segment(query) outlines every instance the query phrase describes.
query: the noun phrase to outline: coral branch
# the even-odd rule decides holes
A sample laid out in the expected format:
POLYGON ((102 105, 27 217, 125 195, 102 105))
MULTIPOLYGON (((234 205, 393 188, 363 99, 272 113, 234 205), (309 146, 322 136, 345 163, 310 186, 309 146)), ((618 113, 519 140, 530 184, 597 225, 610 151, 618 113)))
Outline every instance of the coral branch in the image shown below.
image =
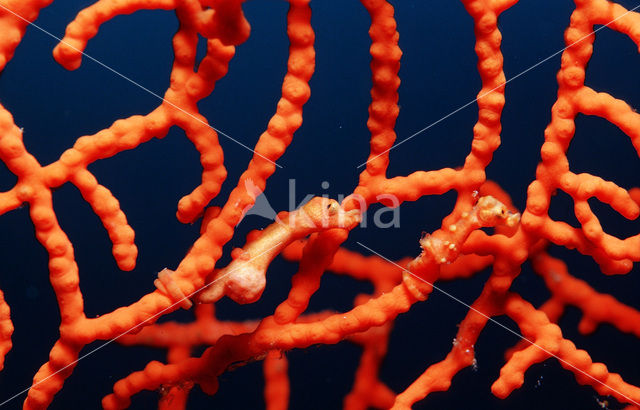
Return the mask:
MULTIPOLYGON (((67 70, 79 69, 83 58, 139 87, 158 102, 130 114, 109 115, 97 132, 47 136, 48 140, 70 142, 44 162, 40 141, 16 123, 38 130, 31 121, 51 127, 52 116, 81 128, 87 125, 68 116, 65 99, 25 115, 22 105, 33 94, 4 92, 16 84, 25 89, 44 77, 56 94, 58 81, 42 71, 49 67, 29 54, 29 29, 55 37, 62 26, 34 23, 52 0, 0 0, 0 61, 2 101, 0 108, 0 173, 11 175, 0 191, 0 218, 23 215, 41 248, 39 252, 7 227, 2 248, 27 247, 28 256, 5 253, 3 257, 0 298, 0 366, 11 380, 23 350, 37 358, 47 350, 23 347, 26 324, 39 331, 59 316, 58 331, 45 346, 51 349, 27 390, 0 401, 0 407, 26 394, 23 408, 67 407, 80 391, 56 397, 77 365, 115 340, 120 346, 110 364, 128 364, 110 373, 119 379, 101 403, 105 409, 127 408, 142 390, 157 390, 159 409, 186 409, 198 390, 215 396, 223 374, 251 362, 262 361, 265 408, 276 410, 297 407, 297 362, 290 350, 348 342, 361 354, 341 402, 346 409, 386 408, 407 409, 435 392, 450 390, 463 368, 476 366, 481 333, 490 323, 522 338, 507 353, 490 391, 511 406, 528 370, 552 358, 584 385, 633 409, 640 408, 640 388, 579 348, 563 333, 561 317, 569 305, 583 313, 578 329, 585 337, 597 331, 628 333, 625 337, 640 338, 640 311, 615 292, 601 293, 591 271, 572 277, 573 261, 554 256, 553 246, 576 250, 599 264, 598 282, 614 279, 604 275, 629 273, 640 259, 640 234, 625 224, 640 217, 640 189, 598 170, 579 171, 570 148, 575 136, 580 114, 611 124, 628 138, 627 151, 640 157, 640 114, 620 94, 601 89, 606 82, 586 81, 599 30, 613 30, 640 49, 640 13, 608 0, 575 0, 564 36, 564 49, 507 78, 504 67, 513 50, 502 52, 502 21, 519 0, 461 0, 469 33, 434 9, 416 16, 413 10, 426 10, 422 3, 361 0, 363 16, 370 17, 369 40, 370 94, 355 88, 346 92, 370 98, 365 130, 370 134, 367 160, 344 161, 349 140, 331 140, 333 107, 325 107, 324 116, 307 122, 309 110, 325 104, 315 90, 326 88, 324 73, 315 78, 317 45, 319 71, 332 64, 343 77, 360 84, 366 63, 351 74, 343 57, 326 53, 327 35, 324 26, 317 42, 309 0, 289 0, 285 23, 245 0, 97 0, 76 13, 53 52, 54 61, 67 70), (405 136, 409 120, 400 116, 401 96, 413 93, 416 82, 402 80, 401 59, 408 56, 407 73, 420 54, 399 26, 408 17, 420 22, 405 32, 410 40, 416 26, 447 24, 447 38, 470 37, 477 60, 478 87, 456 108, 405 136), (200 225, 176 235, 152 215, 162 205, 153 192, 144 213, 133 214, 115 184, 129 184, 135 171, 163 158, 142 160, 124 176, 108 180, 96 164, 104 159, 109 173, 115 170, 110 160, 128 151, 159 143, 175 127, 182 131, 201 168, 196 182, 182 178, 172 206, 180 223, 200 225), (164 10, 175 16, 178 25, 168 48, 174 55, 165 92, 156 95, 140 78, 131 79, 85 52, 89 42, 129 13, 164 10), (467 308, 449 351, 400 388, 385 373, 393 358, 395 320, 408 312, 417 317, 417 327, 431 331, 432 319, 413 305, 427 301, 434 289, 467 308), (138 269, 158 277, 137 275, 147 287, 140 289, 110 269, 114 261, 100 265, 106 287, 91 282, 98 261, 82 253, 95 244, 84 229, 80 235, 66 224, 81 218, 79 211, 58 208, 56 189, 67 184, 75 186, 106 231, 118 269, 135 270, 139 251, 146 249, 139 227, 153 223, 154 234, 180 255, 143 255, 138 269), (502 125, 508 87, 516 79, 561 54, 556 97, 539 151, 521 143, 528 131, 542 131, 524 120, 502 125), (275 44, 260 43, 261 58, 251 57, 253 18, 280 25, 289 43, 288 58, 282 63, 280 91, 269 97, 275 105, 271 119, 251 111, 278 52, 275 44), (352 186, 344 195, 329 191, 329 181, 322 181, 323 194, 310 194, 296 210, 295 192, 290 192, 289 208, 283 211, 279 184, 288 177, 306 184, 338 168, 345 161, 352 170, 339 176, 352 186), (453 130, 424 139, 426 131, 473 104, 478 110, 466 146, 453 130), (226 128, 224 108, 238 105, 243 113, 240 122, 266 121, 262 134, 237 138, 226 128), (165 350, 167 359, 149 361, 141 355, 135 372, 124 358, 132 346, 165 350), (376 211, 402 210, 402 231, 382 231, 376 211), (482 284, 471 305, 439 285, 482 284), (53 292, 41 292, 30 262, 40 254, 53 292), (530 276, 550 292, 535 305, 526 300, 530 276), (559 190, 571 198, 570 218, 558 217, 553 208, 559 190), (449 141, 462 153, 457 163, 435 165, 449 141), (515 189, 509 180, 528 163, 525 154, 540 162, 515 189), (452 192, 456 201, 434 211, 426 198, 452 192), (339 281, 329 307, 320 305, 326 279, 339 281), (340 306, 342 282, 363 285, 340 306), (503 140, 520 138, 518 153, 499 151, 503 140), (609 225, 596 202, 609 206, 618 219, 609 225), (278 289, 287 273, 286 263, 296 265, 289 288, 278 289), (252 153, 245 166, 227 142, 252 153), (420 162, 406 166, 403 149, 413 149, 420 162), (256 79, 245 98, 239 84, 256 79), (20 67, 20 59, 37 68, 37 74, 20 67), (175 243, 181 234, 192 235, 190 243, 175 243), (511 186, 508 190, 487 179, 495 177, 511 186), (357 245, 375 254, 366 256, 352 249, 357 245), (499 316, 510 318, 516 326, 503 325, 499 316), (372 213, 376 228, 364 230, 372 213), (256 222, 254 215, 269 217, 270 223, 256 222), (521 217, 514 204, 527 203, 521 217), (506 169, 493 167, 494 162, 507 161, 506 169), (110 304, 95 304, 97 293, 110 304), (28 303, 42 310, 22 311, 28 303), (417 208, 420 220, 408 217, 417 208), (216 91, 223 98, 207 100, 216 91), (16 293, 12 286, 30 287, 16 293), (309 157, 329 168, 318 168, 309 157), (238 303, 225 304, 224 295, 238 303), (412 241, 399 242, 400 233, 412 241), (409 250, 420 245, 420 255, 409 250)), ((426 52, 428 67, 419 82, 442 83, 448 95, 464 78, 443 81, 429 70, 449 61, 426 52)), ((358 37, 355 24, 332 21, 341 46, 358 37)), ((420 98, 442 105, 436 92, 429 88, 420 98)), ((328 87, 329 105, 343 103, 334 88, 328 87)), ((588 142, 588 159, 607 159, 588 142)), ((351 129, 354 146, 367 147, 355 127, 351 129)), ((330 390, 307 381, 316 397, 330 390)), ((339 119, 346 122, 366 113, 363 108, 339 119)), ((451 43, 450 54, 463 54, 464 44, 451 43)), ((437 42, 430 35, 416 42, 421 47, 437 42)), ((130 38, 116 42, 115 52, 122 53, 130 38)), ((616 161, 616 172, 638 173, 616 161)), ((254 37, 274 27, 254 26, 254 37)), ((53 7, 43 20, 65 13, 53 7)), ((422 345, 426 333, 411 334, 422 345)), ((606 408, 609 398, 596 398, 597 403, 606 408)), ((91 73, 86 65, 73 78, 91 73)), ((171 178, 158 177, 160 190, 171 178)), ((66 85, 61 95, 77 95, 66 85)), ((417 108, 436 113, 431 104, 417 108)))

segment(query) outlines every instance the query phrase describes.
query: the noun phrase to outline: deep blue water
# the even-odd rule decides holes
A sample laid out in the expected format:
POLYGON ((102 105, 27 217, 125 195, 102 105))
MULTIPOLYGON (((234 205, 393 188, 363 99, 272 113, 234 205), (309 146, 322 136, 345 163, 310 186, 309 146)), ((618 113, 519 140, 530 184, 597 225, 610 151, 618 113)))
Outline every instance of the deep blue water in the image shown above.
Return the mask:
MULTIPOLYGON (((61 225, 74 244, 88 317, 96 316, 133 302, 153 288, 154 275, 164 267, 175 268, 197 236, 198 225, 182 225, 174 218, 177 200, 196 186, 201 176, 197 153, 178 128, 166 137, 89 166, 100 182, 114 193, 135 232, 139 255, 136 270, 122 273, 114 264, 106 231, 75 188, 67 184, 54 193, 54 205, 61 225)), ((348 195, 357 183, 359 165, 367 159, 369 134, 366 125, 370 89, 368 15, 358 1, 314 0, 312 4, 317 53, 316 72, 311 80, 312 96, 304 110, 304 122, 279 164, 283 167, 269 180, 266 194, 275 210, 287 209, 290 179, 296 179, 296 204, 307 194, 348 195)), ((57 65, 50 54, 57 41, 32 26, 0 78, 0 101, 24 130, 25 145, 42 164, 51 163, 80 136, 95 133, 120 118, 147 113, 159 105, 158 99, 86 58, 79 70, 69 72, 57 65)), ((394 1, 403 53, 397 135, 402 140, 474 99, 479 89, 472 21, 458 1, 394 1)), ((46 254, 35 238, 26 207, 0 217, 0 285, 11 308, 14 346, 0 375, 0 402, 28 386, 57 336, 58 312, 48 280, 46 254)), ((275 110, 287 61, 286 2, 251 0, 243 7, 252 26, 252 37, 238 49, 229 71, 199 108, 213 126, 252 147, 275 110)), ((502 353, 518 339, 497 326, 489 323, 476 346, 478 369, 461 371, 448 392, 434 394, 415 407, 434 409, 600 409, 593 389, 581 386, 552 359, 528 370, 524 386, 505 400, 495 399, 489 389, 503 363, 502 353)), ((503 142, 487 174, 505 187, 521 210, 525 204, 527 186, 532 179, 557 88, 555 77, 561 59, 559 54, 507 84, 502 136, 503 142)), ((171 37, 178 27, 173 12, 147 11, 117 18, 104 25, 85 52, 161 96, 167 87, 172 59, 171 37)), ((397 320, 381 379, 397 392, 402 391, 429 365, 444 358, 467 308, 438 293, 397 320)), ((563 48, 563 33, 574 5, 569 1, 522 1, 501 15, 506 78, 511 78, 563 48)), ((294 409, 337 409, 350 388, 360 348, 344 343, 288 353, 294 409)), ((603 119, 580 116, 569 156, 573 172, 591 172, 625 187, 638 186, 639 163, 627 136, 603 119)), ((108 345, 80 363, 51 408, 98 408, 101 398, 110 392, 114 382, 154 359, 165 360, 164 351, 108 345)), ((468 150, 478 109, 472 104, 391 152, 390 176, 406 175, 413 171, 461 165, 468 150)), ((355 230, 345 246, 359 251, 357 240, 392 259, 418 254, 420 232, 436 230, 456 199, 452 193, 402 205, 400 228, 381 230, 371 226, 355 230)), ((623 35, 604 28, 596 35, 595 52, 587 71, 587 85, 640 107, 639 58, 635 44, 623 35)), ((588 338, 575 330, 581 314, 571 308, 561 323, 565 335, 633 384, 640 384, 639 357, 636 338, 605 325, 588 338)), ((255 362, 222 376, 220 391, 213 399, 194 390, 191 408, 262 408, 262 367, 255 362)), ((638 309, 639 274, 605 278, 590 259, 559 248, 551 252, 569 260, 571 272, 638 309)), ((245 307, 226 301, 219 304, 220 318, 251 318, 268 315, 286 295, 295 266, 278 260, 272 266, 263 300, 245 307)), ((372 290, 369 285, 327 274, 310 308, 348 310, 356 293, 372 290)), ((42 12, 36 24, 59 37, 76 13, 91 1, 57 1, 42 12)), ((249 161, 251 152, 221 137, 229 178, 214 205, 221 205, 249 161)), ((514 288, 537 306, 549 296, 543 285, 526 264, 514 288)), ((596 209, 607 232, 628 236, 640 231, 637 221, 628 222, 603 205, 596 209)), ((474 279, 442 285, 448 292, 471 304, 488 276, 486 272, 474 279)), ((562 193, 555 198, 551 215, 575 224, 570 198, 562 193)), ((245 232, 269 223, 258 216, 248 216, 229 246, 242 246, 245 232)), ((135 397, 133 408, 154 408, 158 394, 150 391, 135 397)), ((0 190, 10 189, 16 179, 0 164, 0 190)), ((168 318, 189 321, 188 312, 176 312, 168 318)), ((497 319, 515 330, 515 324, 504 317, 497 319)), ((633 1, 622 1, 627 8, 637 6, 633 1)), ((5 407, 16 408, 22 397, 5 407)))

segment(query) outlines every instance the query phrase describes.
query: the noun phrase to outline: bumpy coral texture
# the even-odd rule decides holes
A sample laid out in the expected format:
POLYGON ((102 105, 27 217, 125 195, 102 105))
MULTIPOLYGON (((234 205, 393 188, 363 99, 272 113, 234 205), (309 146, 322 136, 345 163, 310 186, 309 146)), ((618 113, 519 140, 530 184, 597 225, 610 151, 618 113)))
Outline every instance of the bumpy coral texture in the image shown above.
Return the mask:
MULTIPOLYGON (((258 359, 264 361, 265 399, 268 409, 286 409, 289 399, 286 350, 347 340, 363 347, 351 392, 344 399, 345 408, 408 408, 433 392, 448 390, 456 373, 474 364, 474 345, 491 317, 506 315, 517 324, 523 340, 506 353, 506 361, 490 390, 502 399, 523 385, 525 372, 534 364, 553 358, 581 383, 634 409, 640 406, 640 388, 629 383, 568 340, 557 323, 567 305, 582 310, 581 332, 592 331, 603 322, 640 337, 640 313, 571 275, 566 264, 546 251, 550 244, 573 249, 596 260, 604 274, 626 274, 640 258, 640 235, 620 239, 605 232, 590 205, 594 197, 630 220, 639 217, 640 193, 594 175, 572 172, 567 155, 578 113, 602 117, 627 134, 635 149, 640 153, 640 116, 624 101, 585 85, 585 69, 593 50, 595 24, 624 34, 640 47, 640 14, 605 0, 577 0, 566 32, 557 95, 540 152, 541 158, 520 216, 505 192, 487 179, 485 171, 499 145, 505 85, 498 18, 517 0, 461 0, 474 23, 478 69, 482 82, 477 101, 478 115, 470 148, 462 167, 420 171, 388 179, 389 151, 396 140, 395 123, 399 113, 398 94, 401 52, 393 7, 385 0, 361 0, 370 16, 372 90, 369 108, 370 155, 352 194, 340 204, 318 197, 297 211, 279 214, 273 225, 249 235, 245 247, 233 251, 229 266, 217 266, 244 213, 253 205, 303 121, 303 107, 312 93, 308 83, 315 69, 314 35, 309 0, 290 0, 286 25, 290 44, 288 62, 277 109, 254 147, 254 155, 221 208, 209 207, 227 177, 217 133, 199 111, 197 103, 213 92, 216 82, 225 75, 236 48, 250 36, 250 25, 243 15, 242 0, 99 0, 80 12, 53 53, 55 60, 70 71, 80 66, 86 44, 110 18, 144 9, 174 10, 180 24, 173 38, 174 63, 163 102, 148 114, 121 119, 97 133, 80 137, 55 162, 44 166, 24 147, 21 131, 8 110, 0 104, 0 158, 18 180, 12 188, 0 194, 0 215, 27 204, 37 238, 48 254, 50 279, 60 311, 59 339, 51 348, 49 360, 39 368, 24 402, 24 409, 48 408, 72 373, 83 348, 91 342, 116 338, 120 344, 161 347, 169 350, 166 364, 155 361, 117 381, 101 405, 108 409, 127 408, 137 392, 162 388, 161 409, 185 408, 190 389, 197 384, 206 394, 216 395, 219 376, 233 366, 258 359), (113 245, 113 256, 122 270, 134 269, 137 255, 134 233, 116 197, 89 172, 88 165, 164 136, 172 126, 180 127, 201 155, 202 183, 178 202, 177 218, 184 223, 201 223, 201 234, 175 269, 159 272, 155 290, 131 304, 94 318, 86 317, 73 246, 59 223, 52 204, 52 190, 66 183, 74 184, 102 222, 113 245), (468 278, 489 266, 492 272, 458 328, 452 350, 398 394, 378 378, 394 320, 417 303, 427 303, 438 281, 468 278), (454 190, 458 197, 440 229, 421 238, 422 253, 398 262, 359 254, 342 246, 366 209, 382 197, 396 196, 398 204, 454 190), (287 297, 273 313, 249 322, 227 322, 216 319, 213 303, 226 296, 241 304, 256 301, 266 285, 265 273, 277 255, 300 264, 287 297), (358 295, 351 311, 304 313, 326 270, 373 283, 374 293, 358 295), (544 280, 552 296, 538 309, 509 288, 527 260, 544 280), (579 227, 549 217, 551 198, 559 190, 572 197, 579 227), (154 322, 181 307, 196 311, 193 323, 154 322), (197 62, 196 51, 199 36, 207 39, 206 55, 197 62), (208 346, 200 356, 193 356, 195 347, 208 346)), ((29 26, 52 0, 1 0, 0 5, 0 70, 5 68, 29 26)), ((12 324, 8 305, 0 292, 0 368, 11 347, 12 324)))

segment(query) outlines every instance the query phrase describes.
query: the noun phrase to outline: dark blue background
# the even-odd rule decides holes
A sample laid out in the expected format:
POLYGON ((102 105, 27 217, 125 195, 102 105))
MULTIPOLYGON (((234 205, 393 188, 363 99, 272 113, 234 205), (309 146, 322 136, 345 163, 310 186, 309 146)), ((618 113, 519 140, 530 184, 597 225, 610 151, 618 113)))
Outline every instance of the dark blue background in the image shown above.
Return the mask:
MULTIPOLYGON (((197 236, 198 225, 182 225, 174 219, 177 200, 196 186, 201 176, 197 153, 178 128, 166 137, 90 166, 100 182, 113 191, 134 230, 140 253, 135 271, 119 272, 110 253, 111 246, 101 224, 74 187, 68 184, 55 191, 54 204, 60 223, 74 245, 88 317, 99 315, 133 302, 152 289, 156 273, 164 267, 175 268, 197 236)), ((369 135, 366 126, 370 90, 368 15, 358 1, 314 0, 312 4, 318 65, 311 81, 312 96, 304 110, 304 123, 280 163, 284 167, 269 180, 266 194, 276 210, 287 209, 289 179, 296 178, 297 203, 307 194, 349 194, 357 183, 357 166, 367 159, 369 135)), ((95 133, 120 118, 147 113, 160 104, 156 98, 87 59, 74 73, 59 67, 50 56, 56 40, 31 27, 0 78, 0 101, 24 130, 25 145, 43 165, 53 161, 80 136, 95 133)), ((394 1, 403 53, 397 134, 401 140, 475 98, 479 88, 472 21, 458 1, 394 1)), ((58 313, 48 280, 46 253, 35 239, 27 208, 23 208, 0 217, 0 285, 12 310, 14 346, 0 375, 0 401, 28 386, 57 337, 58 313)), ((252 37, 238 49, 227 76, 220 80, 213 95, 199 105, 213 126, 252 147, 276 108, 287 59, 286 1, 252 1, 243 6, 252 27, 252 37)), ((454 378, 450 391, 434 394, 416 407, 442 409, 600 409, 593 389, 579 386, 553 359, 529 369, 523 386, 504 401, 494 398, 488 389, 500 372, 503 351, 518 341, 515 336, 489 323, 477 344, 478 371, 467 369, 454 378)), ((557 87, 555 80, 560 54, 507 85, 503 124, 503 144, 488 169, 489 177, 501 183, 522 210, 528 183, 532 180, 557 87)), ((167 87, 172 59, 171 38, 178 25, 173 12, 147 11, 117 18, 105 24, 86 49, 89 55, 161 95, 167 87)), ((445 357, 466 308, 436 292, 429 300, 397 319, 381 378, 395 391, 402 391, 429 365, 445 357)), ((561 49, 573 3, 566 1, 522 1, 501 15, 506 78, 512 77, 561 49)), ((337 409, 351 386, 360 348, 346 343, 289 352, 293 409, 337 409)), ((628 137, 603 119, 580 116, 569 156, 573 172, 592 172, 626 187, 638 186, 638 161, 628 137)), ((164 351, 111 344, 81 362, 51 408, 98 408, 101 398, 111 391, 113 383, 153 359, 165 360, 164 351)), ((469 148, 478 109, 473 104, 391 152, 390 175, 406 175, 415 170, 461 165, 469 148)), ((400 228, 381 231, 371 227, 354 231, 346 246, 358 250, 357 240, 393 259, 417 254, 420 232, 436 230, 456 199, 452 193, 402 205, 400 228)), ((636 46, 623 35, 604 29, 597 34, 594 57, 588 68, 586 84, 640 107, 639 59, 636 46)), ((561 323, 565 335, 633 384, 640 384, 637 339, 605 325, 589 338, 576 333, 580 312, 571 308, 561 323)), ((219 393, 212 399, 195 390, 191 397, 192 408, 251 408, 263 406, 261 365, 254 363, 222 375, 219 393)), ((552 253, 570 260, 570 272, 638 308, 638 274, 604 278, 593 261, 572 251, 552 249, 552 253)), ((252 318, 269 314, 287 294, 294 265, 278 260, 271 267, 264 299, 250 307, 220 302, 220 318, 252 318)), ((355 295, 371 286, 328 274, 311 302, 312 309, 348 309, 355 295)), ((76 14, 91 1, 58 1, 43 11, 36 24, 59 37, 76 14)), ((249 152, 222 137, 229 178, 215 204, 221 205, 250 158, 249 152)), ((549 296, 543 285, 527 265, 514 287, 537 306, 549 296)), ((628 222, 603 205, 596 208, 607 232, 627 236, 639 232, 638 222, 628 222)), ((486 272, 473 279, 442 285, 449 292, 471 304, 488 276, 486 272)), ((576 224, 569 197, 560 193, 553 201, 552 216, 576 224)), ((251 215, 241 225, 230 246, 242 246, 245 232, 265 225, 267 220, 251 215)), ((158 394, 149 391, 135 397, 133 408, 154 408, 158 394)), ((0 190, 10 189, 16 179, 1 165, 0 190)), ((177 312, 167 318, 188 321, 191 313, 177 312)), ((497 319, 515 330, 515 324, 502 317, 497 319)), ((16 408, 23 397, 6 406, 16 408)))

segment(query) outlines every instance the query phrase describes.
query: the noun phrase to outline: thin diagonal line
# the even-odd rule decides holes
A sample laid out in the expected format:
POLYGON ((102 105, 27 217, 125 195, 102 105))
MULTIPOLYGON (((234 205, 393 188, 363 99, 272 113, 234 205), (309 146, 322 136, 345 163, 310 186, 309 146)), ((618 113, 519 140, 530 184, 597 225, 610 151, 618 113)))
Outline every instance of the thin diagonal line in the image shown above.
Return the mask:
MULTIPOLYGON (((165 312, 179 305, 184 301, 188 299, 217 282, 242 267, 240 266, 234 269, 233 269, 206 285, 197 289, 189 295, 185 296, 159 312, 148 318, 138 323, 132 327, 113 338, 107 341, 71 362, 45 378, 27 388, 26 388, 0 403, 0 407, 1 407, 30 390, 32 388, 42 383, 61 372, 98 351, 139 327, 161 315, 165 312)), ((283 243, 281 240, 277 244, 269 248, 263 252, 246 261, 248 262, 257 258, 277 247, 283 243)))
POLYGON ((163 97, 123 74, 111 67, 65 41, 36 24, 28 20, 6 7, 0 3, 0 7, 32 26, 63 44, 82 54, 83 56, 87 58, 141 89, 165 103, 187 115, 191 118, 215 131, 219 134, 223 136, 276 166, 282 169, 283 167, 239 141, 217 128, 216 128, 173 103, 167 100, 163 97))
POLYGON ((489 94, 530 71, 565 51, 567 49, 580 42, 601 30, 607 27, 614 22, 639 8, 640 8, 640 3, 638 5, 612 20, 574 42, 543 59, 500 84, 495 87, 447 114, 406 138, 372 158, 357 166, 356 168, 360 168, 372 161, 385 154, 429 129, 453 115, 476 102, 489 94))
POLYGON ((559 361, 609 389, 628 400, 635 405, 640 407, 640 403, 635 401, 626 395, 613 388, 582 370, 578 368, 569 362, 561 358, 538 344, 487 315, 441 288, 418 276, 413 273, 406 268, 401 266, 360 242, 356 242, 356 243, 370 252, 401 269, 420 281, 429 285, 436 290, 469 309, 480 315, 489 321, 499 326, 523 340, 536 347, 550 356, 555 358, 559 361))

